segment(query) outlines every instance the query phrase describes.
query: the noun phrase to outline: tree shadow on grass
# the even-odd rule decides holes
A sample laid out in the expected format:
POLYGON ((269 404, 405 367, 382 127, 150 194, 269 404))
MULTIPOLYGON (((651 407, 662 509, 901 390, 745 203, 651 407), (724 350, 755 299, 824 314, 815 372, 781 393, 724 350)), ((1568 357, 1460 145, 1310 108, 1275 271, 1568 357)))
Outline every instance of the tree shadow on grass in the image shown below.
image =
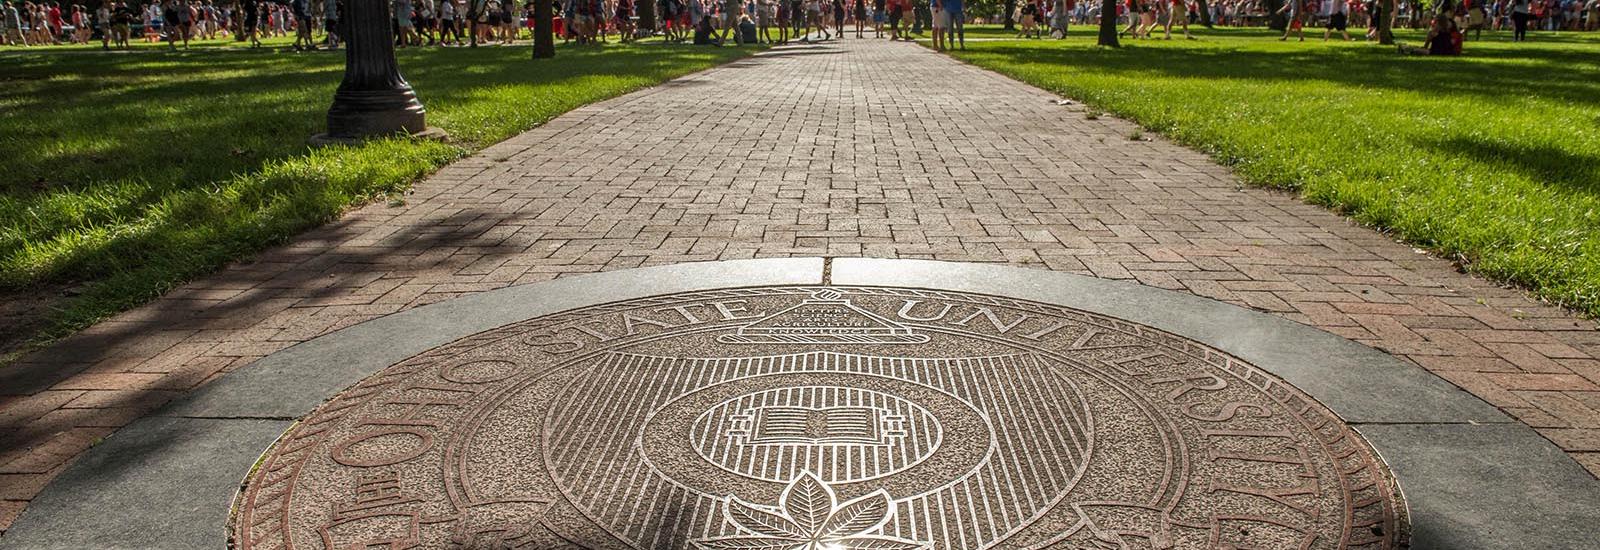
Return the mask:
POLYGON ((1447 139, 1424 141, 1418 144, 1444 155, 1465 157, 1481 163, 1507 168, 1532 180, 1547 185, 1557 185, 1583 194, 1600 195, 1600 152, 1578 153, 1548 144, 1493 140, 1478 136, 1453 135, 1447 139))
MULTIPOLYGON (((258 55, 229 51, 178 53, 157 52, 106 56, 0 59, 0 71, 24 85, 0 90, 0 105, 21 105, 32 111, 48 107, 49 117, 0 117, 0 144, 10 153, 0 157, 0 257, 87 227, 117 227, 148 217, 148 209, 179 196, 208 193, 237 174, 256 174, 272 164, 308 155, 307 137, 321 129, 325 110, 342 74, 342 54, 258 55)), ((399 53, 401 67, 439 122, 466 111, 465 120, 487 120, 481 128, 448 128, 474 146, 497 141, 594 98, 581 91, 596 82, 621 88, 654 82, 694 60, 726 58, 740 53, 678 48, 563 49, 556 61, 535 62, 523 48, 409 50, 399 53), (485 101, 484 90, 506 91, 506 97, 485 101)), ((194 220, 177 217, 81 250, 51 268, 53 275, 89 280, 158 257, 191 255, 200 250, 254 248, 235 240, 211 241, 188 231, 194 220)), ((311 220, 334 214, 343 205, 309 204, 311 220)), ((279 192, 256 184, 246 193, 255 198, 279 192)), ((292 191, 315 199, 316 188, 292 191)))

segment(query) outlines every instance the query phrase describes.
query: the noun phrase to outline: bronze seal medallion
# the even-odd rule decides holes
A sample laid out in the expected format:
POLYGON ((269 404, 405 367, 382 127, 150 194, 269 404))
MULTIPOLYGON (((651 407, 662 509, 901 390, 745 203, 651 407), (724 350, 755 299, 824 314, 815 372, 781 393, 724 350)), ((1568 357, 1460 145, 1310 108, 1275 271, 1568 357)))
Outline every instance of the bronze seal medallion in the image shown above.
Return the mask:
POLYGON ((501 327, 445 345, 382 370, 324 404, 284 434, 249 476, 235 506, 231 537, 237 548, 687 548, 724 549, 1233 548, 1237 549, 1400 548, 1407 544, 1406 510, 1391 474, 1362 438, 1327 409, 1277 377, 1202 345, 1125 321, 1052 305, 986 295, 884 287, 763 287, 683 293, 582 308, 501 327))

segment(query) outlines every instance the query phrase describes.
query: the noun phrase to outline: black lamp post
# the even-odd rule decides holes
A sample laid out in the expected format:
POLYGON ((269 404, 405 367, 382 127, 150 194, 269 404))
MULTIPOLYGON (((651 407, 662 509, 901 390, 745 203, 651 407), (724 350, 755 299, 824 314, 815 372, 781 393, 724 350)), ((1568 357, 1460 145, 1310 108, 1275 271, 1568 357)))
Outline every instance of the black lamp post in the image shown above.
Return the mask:
POLYGON ((394 53, 394 33, 390 22, 391 14, 389 0, 349 0, 343 22, 346 48, 346 65, 344 78, 336 93, 328 114, 328 132, 312 137, 313 143, 347 143, 367 138, 400 134, 424 137, 443 137, 443 131, 426 125, 424 108, 411 87, 399 73, 394 53))

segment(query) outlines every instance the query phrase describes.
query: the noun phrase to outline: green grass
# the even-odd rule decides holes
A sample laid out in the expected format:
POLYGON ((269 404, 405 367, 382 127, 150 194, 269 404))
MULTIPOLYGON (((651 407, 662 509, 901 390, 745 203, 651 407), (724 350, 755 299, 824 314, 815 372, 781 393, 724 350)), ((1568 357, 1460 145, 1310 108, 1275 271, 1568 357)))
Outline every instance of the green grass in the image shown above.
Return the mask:
MULTIPOLYGON (((1484 34, 1484 41, 1468 41, 1461 57, 1408 57, 1391 48, 1362 43, 1322 42, 1320 30, 1306 42, 1278 42, 1267 30, 1195 29, 1201 41, 1125 40, 1121 49, 1095 47, 1092 27, 1076 27, 1067 40, 976 40, 955 57, 1081 101, 1208 152, 1252 183, 1299 190, 1306 199, 1338 210, 1454 260, 1475 273, 1530 289, 1543 298, 1600 317, 1600 33, 1534 33, 1534 42, 1513 44, 1508 33, 1484 34)), ((995 28, 970 31, 973 37, 1009 36, 995 28)), ((1405 30, 1400 40, 1417 45, 1420 36, 1405 30)))
POLYGON ((75 285, 81 293, 61 301, 40 337, 56 337, 153 298, 167 289, 331 219, 352 206, 403 191, 415 180, 464 155, 539 124, 570 109, 747 55, 750 49, 661 46, 560 47, 557 60, 532 62, 528 46, 402 50, 398 56, 402 70, 428 108, 429 122, 450 132, 450 142, 385 139, 350 147, 308 148, 306 139, 323 128, 326 109, 342 74, 343 54, 240 49, 230 42, 212 42, 185 53, 145 47, 134 53, 0 51, 0 289, 15 293, 75 285))

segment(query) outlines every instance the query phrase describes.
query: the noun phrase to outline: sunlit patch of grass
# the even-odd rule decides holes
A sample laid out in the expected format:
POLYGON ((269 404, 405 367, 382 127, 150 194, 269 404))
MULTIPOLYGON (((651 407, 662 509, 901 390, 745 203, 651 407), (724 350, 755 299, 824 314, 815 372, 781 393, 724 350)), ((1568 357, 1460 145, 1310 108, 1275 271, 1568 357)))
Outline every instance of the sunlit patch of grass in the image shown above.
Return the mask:
MULTIPOLYGON (((1200 41, 1123 40, 1123 49, 1096 48, 1092 28, 1076 28, 1067 40, 972 41, 955 57, 1081 101, 1208 152, 1252 183, 1298 189, 1307 200, 1326 205, 1460 262, 1467 269, 1498 280, 1527 287, 1544 298, 1600 317, 1600 33, 1536 33, 1530 43, 1510 43, 1508 33, 1485 33, 1482 41, 1468 40, 1461 57, 1406 57, 1385 46, 1333 41, 1281 42, 1264 30, 1196 29, 1200 41)), ((999 37, 995 30, 979 28, 970 37, 999 37)), ((1400 40, 1417 43, 1419 35, 1403 30, 1400 40)))
POLYGON ((47 335, 60 335, 148 300, 170 288, 335 217, 352 205, 399 196, 409 184, 452 160, 548 120, 568 110, 740 57, 752 49, 661 46, 562 47, 556 60, 531 61, 529 48, 409 49, 399 52, 400 67, 428 107, 429 122, 452 134, 449 142, 386 139, 349 147, 309 148, 306 139, 322 128, 328 103, 342 73, 343 52, 294 53, 242 48, 230 43, 213 43, 183 53, 143 45, 134 53, 34 52, 0 54, 0 208, 0 289, 19 290, 42 284, 74 284, 81 293, 64 301, 47 335))

